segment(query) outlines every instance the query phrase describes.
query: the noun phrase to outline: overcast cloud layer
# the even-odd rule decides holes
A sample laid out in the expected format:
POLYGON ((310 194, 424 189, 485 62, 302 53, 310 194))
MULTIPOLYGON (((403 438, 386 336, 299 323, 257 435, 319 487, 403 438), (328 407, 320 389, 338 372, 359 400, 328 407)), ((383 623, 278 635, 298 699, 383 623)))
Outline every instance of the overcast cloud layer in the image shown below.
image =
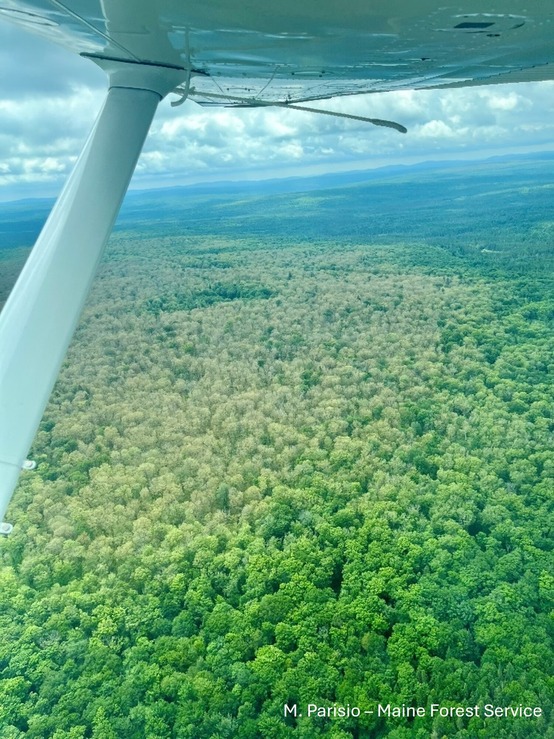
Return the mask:
MULTIPOLYGON (((203 109, 190 101, 177 108, 170 107, 171 96, 161 103, 134 178, 133 187, 179 184, 207 179, 216 180, 311 174, 320 171, 370 167, 440 158, 453 159, 504 154, 513 151, 551 149, 554 138, 554 82, 548 82, 442 91, 386 93, 327 101, 319 106, 338 111, 398 121, 410 129, 407 135, 361 123, 283 109, 203 109)), ((91 63, 2 22, 0 26, 0 174, 0 200, 56 194, 62 186, 99 111, 105 91, 105 75, 91 63)))

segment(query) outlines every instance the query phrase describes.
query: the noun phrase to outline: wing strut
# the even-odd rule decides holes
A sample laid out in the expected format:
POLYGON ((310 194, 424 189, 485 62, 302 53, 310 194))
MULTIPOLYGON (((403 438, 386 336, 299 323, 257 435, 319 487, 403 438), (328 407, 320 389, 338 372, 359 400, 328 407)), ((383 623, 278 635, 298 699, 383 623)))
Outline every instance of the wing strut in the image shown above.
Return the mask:
POLYGON ((99 116, 73 171, 51 213, 0 316, 0 522, 4 515, 57 376, 127 188, 159 101, 185 77, 184 70, 109 60, 95 60, 110 73, 110 88, 99 116))
POLYGON ((264 100, 254 97, 250 98, 209 92, 199 92, 190 86, 190 77, 185 88, 178 88, 173 91, 182 95, 179 99, 170 103, 172 107, 180 106, 188 97, 199 103, 214 100, 220 100, 235 103, 237 107, 245 108, 266 107, 279 107, 359 121, 378 126, 394 129, 401 133, 407 133, 407 127, 394 121, 367 117, 300 105, 292 102, 264 100))

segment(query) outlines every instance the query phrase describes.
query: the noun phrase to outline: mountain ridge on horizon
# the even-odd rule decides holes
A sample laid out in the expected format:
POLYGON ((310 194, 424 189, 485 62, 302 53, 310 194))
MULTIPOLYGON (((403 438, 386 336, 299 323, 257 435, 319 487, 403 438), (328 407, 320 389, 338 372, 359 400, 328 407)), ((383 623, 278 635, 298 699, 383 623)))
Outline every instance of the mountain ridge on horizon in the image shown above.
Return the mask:
MULTIPOLYGON (((433 192, 441 201, 461 185, 468 195, 473 189, 480 191, 494 189, 503 181, 507 184, 511 180, 513 186, 550 186, 552 182, 551 168, 554 152, 494 156, 477 160, 430 160, 413 164, 395 164, 373 169, 259 180, 222 181, 136 190, 130 190, 127 194, 114 228, 118 230, 124 229, 136 221, 150 222, 163 221, 176 212, 182 212, 185 220, 201 218, 205 225, 213 215, 217 221, 219 217, 215 212, 218 206, 234 203, 243 210, 251 203, 254 215, 265 198, 284 197, 318 192, 331 194, 333 190, 346 194, 349 188, 368 188, 367 198, 378 208, 376 201, 392 205, 397 196, 402 201, 401 190, 408 187, 410 192, 420 194, 433 192)), ((54 198, 28 198, 0 203, 0 250, 16 247, 29 247, 35 242, 54 202, 54 198)), ((363 201, 363 193, 351 191, 354 199, 359 203, 363 201)))
MULTIPOLYGON (((488 163, 493 164, 550 161, 554 159, 554 151, 495 155, 476 159, 444 159, 440 160, 428 159, 419 162, 386 164, 382 166, 364 169, 354 169, 316 174, 294 174, 281 177, 275 176, 258 179, 224 179, 204 182, 135 188, 131 186, 126 195, 122 209, 129 198, 135 198, 155 193, 159 194, 181 190, 193 191, 199 194, 208 194, 213 191, 219 192, 223 189, 235 191, 266 190, 272 192, 276 189, 287 191, 291 188, 297 191, 296 185, 311 183, 305 190, 325 189, 350 183, 355 184, 384 177, 427 171, 470 168, 488 163), (322 187, 323 182, 329 182, 322 187)), ((52 205, 57 197, 37 196, 0 201, 0 211, 12 207, 31 205, 52 205)))

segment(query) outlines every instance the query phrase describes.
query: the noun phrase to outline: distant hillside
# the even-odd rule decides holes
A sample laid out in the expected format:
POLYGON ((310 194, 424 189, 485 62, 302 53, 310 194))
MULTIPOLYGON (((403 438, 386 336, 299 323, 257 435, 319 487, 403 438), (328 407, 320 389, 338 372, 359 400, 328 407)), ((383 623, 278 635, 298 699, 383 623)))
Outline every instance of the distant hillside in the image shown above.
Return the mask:
MULTIPOLYGON (((524 230, 550 218, 553 153, 512 157, 497 157, 481 161, 426 162, 409 166, 398 165, 372 170, 270 180, 239 182, 225 182, 128 192, 115 229, 140 228, 153 233, 167 230, 213 232, 215 228, 226 234, 260 234, 277 230, 285 236, 358 239, 362 235, 429 237, 440 236, 444 229, 439 223, 441 214, 448 213, 449 226, 487 240, 483 231, 496 224, 513 220, 519 230, 524 230), (488 223, 487 216, 493 212, 492 222, 488 223)), ((0 204, 0 249, 32 246, 53 204, 51 199, 26 200, 0 204)))

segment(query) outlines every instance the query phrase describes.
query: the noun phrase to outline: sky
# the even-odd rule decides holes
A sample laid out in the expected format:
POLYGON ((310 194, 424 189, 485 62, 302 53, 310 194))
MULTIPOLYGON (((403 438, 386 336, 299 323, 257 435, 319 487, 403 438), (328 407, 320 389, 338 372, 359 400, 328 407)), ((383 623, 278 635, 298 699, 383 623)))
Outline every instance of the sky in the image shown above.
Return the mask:
MULTIPOLYGON (((189 100, 177 109, 170 106, 171 94, 160 105, 130 187, 139 188, 176 185, 196 182, 298 176, 440 159, 469 159, 529 151, 551 151, 554 147, 554 81, 438 91, 407 91, 342 98, 315 104, 341 112, 396 121, 408 127, 408 134, 343 119, 284 109, 203 109, 189 100)), ((60 191, 99 112, 106 89, 106 77, 93 63, 2 21, 0 31, 0 201, 56 195, 60 191)))

